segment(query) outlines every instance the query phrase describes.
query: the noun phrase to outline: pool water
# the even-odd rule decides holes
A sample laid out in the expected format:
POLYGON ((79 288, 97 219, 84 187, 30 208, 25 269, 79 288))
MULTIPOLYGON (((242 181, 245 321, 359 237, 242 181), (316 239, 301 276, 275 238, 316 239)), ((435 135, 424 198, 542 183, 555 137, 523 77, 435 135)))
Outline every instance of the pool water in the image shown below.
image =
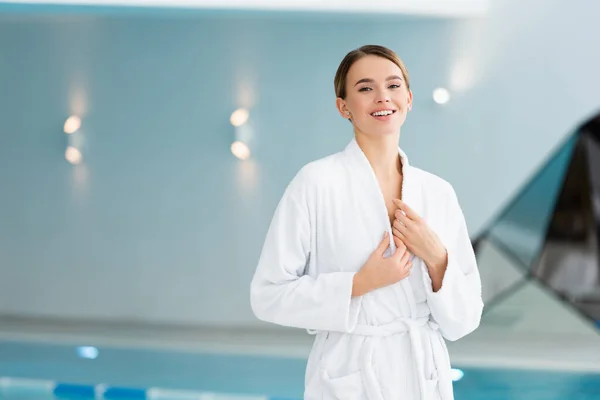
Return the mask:
MULTIPOLYGON (((305 359, 291 358, 122 348, 77 348, 72 346, 13 342, 0 342, 0 400, 60 399, 79 399, 100 398, 130 400, 139 399, 266 400, 302 400, 305 359)), ((600 400, 600 374, 587 373, 454 367, 463 375, 454 384, 456 400, 600 400)))

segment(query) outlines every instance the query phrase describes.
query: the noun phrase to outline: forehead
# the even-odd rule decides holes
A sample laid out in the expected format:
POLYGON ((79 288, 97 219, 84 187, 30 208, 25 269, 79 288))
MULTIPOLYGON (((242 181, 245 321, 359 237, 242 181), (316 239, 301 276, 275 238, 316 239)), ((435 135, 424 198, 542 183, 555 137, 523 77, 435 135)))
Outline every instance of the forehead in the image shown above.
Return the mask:
POLYGON ((357 80, 364 78, 380 79, 384 79, 392 75, 403 76, 400 68, 394 62, 382 57, 372 55, 368 55, 355 62, 348 71, 348 79, 357 80))

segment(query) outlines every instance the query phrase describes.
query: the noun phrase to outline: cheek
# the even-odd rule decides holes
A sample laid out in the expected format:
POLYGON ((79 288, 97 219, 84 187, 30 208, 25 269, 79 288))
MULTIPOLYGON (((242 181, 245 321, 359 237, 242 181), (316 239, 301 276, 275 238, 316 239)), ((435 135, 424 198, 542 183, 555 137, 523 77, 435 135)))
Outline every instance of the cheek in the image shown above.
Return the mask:
POLYGON ((395 100, 396 104, 397 104, 404 109, 408 107, 408 100, 405 95, 399 95, 395 100))
POLYGON ((358 97, 360 98, 353 98, 350 102, 349 100, 348 105, 355 115, 359 116, 363 115, 367 112, 369 103, 367 99, 366 98, 362 98, 358 97))

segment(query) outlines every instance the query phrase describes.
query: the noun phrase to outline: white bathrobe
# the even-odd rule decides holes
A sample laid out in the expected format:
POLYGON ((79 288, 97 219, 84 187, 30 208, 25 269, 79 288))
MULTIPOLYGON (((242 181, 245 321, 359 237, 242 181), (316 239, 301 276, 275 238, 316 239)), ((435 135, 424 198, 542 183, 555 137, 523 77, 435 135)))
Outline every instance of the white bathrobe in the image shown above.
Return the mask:
MULTIPOLYGON (((372 291, 361 297, 351 297, 353 277, 380 243, 384 232, 392 233, 383 196, 371 166, 356 141, 352 140, 343 151, 305 165, 288 185, 271 222, 251 286, 251 303, 254 314, 261 320, 285 326, 302 328, 316 335, 307 364, 304 399, 384 400, 453 399, 449 357, 444 339, 454 341, 478 328, 483 308, 480 278, 463 214, 452 186, 441 178, 409 165, 406 155, 399 149, 403 167, 402 199, 434 230, 446 247, 448 254, 448 263, 441 289, 435 293, 424 261, 414 257, 411 275, 395 284, 372 291)), ((392 239, 386 257, 396 250, 392 239)))

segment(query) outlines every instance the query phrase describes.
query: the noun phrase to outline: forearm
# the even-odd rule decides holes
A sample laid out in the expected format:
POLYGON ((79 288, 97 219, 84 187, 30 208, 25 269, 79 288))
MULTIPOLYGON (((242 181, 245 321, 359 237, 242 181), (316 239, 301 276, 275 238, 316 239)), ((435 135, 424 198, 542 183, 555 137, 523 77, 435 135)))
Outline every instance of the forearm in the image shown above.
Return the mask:
POLYGON ((441 289, 443 280, 445 275, 448 264, 448 256, 446 251, 444 254, 432 259, 433 260, 425 263, 428 269, 429 275, 431 279, 433 292, 437 292, 441 289))
POLYGON ((351 297, 359 297, 364 295, 372 290, 372 288, 364 272, 360 271, 355 274, 353 278, 352 291, 351 297))

